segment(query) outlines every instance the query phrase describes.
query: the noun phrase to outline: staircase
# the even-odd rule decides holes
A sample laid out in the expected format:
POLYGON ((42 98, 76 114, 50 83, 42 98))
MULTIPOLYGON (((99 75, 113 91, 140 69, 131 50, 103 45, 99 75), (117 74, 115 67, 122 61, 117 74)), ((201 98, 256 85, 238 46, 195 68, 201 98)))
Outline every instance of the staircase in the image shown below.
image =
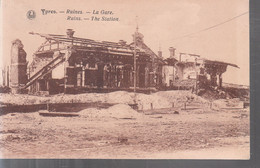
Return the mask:
POLYGON ((31 77, 29 78, 27 83, 26 84, 23 88, 24 89, 28 88, 30 86, 39 79, 42 78, 54 69, 59 65, 65 61, 65 57, 64 54, 60 54, 51 61, 47 64, 41 69, 37 72, 31 77))

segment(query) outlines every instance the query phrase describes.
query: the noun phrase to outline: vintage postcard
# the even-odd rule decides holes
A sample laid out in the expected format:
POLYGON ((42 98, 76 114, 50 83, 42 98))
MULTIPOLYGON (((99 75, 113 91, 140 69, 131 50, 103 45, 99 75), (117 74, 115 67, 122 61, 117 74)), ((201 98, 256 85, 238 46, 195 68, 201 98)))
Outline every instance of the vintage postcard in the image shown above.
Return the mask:
POLYGON ((125 1, 119 0, 46 0, 3 0, 1 6, 1 28, 0 121, 0 158, 59 158, 102 159, 241 159, 245 160, 250 159, 250 138, 249 51, 249 0, 243 0, 152 0, 148 1, 144 0, 125 1))

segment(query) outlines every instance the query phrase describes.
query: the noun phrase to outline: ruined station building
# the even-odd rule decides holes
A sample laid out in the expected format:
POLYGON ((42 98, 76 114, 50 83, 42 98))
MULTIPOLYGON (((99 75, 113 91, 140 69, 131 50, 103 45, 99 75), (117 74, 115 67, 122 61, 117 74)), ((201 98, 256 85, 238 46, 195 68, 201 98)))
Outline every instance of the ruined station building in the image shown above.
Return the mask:
POLYGON ((154 53, 144 42, 144 37, 140 32, 135 32, 136 43, 127 44, 123 39, 118 42, 100 41, 75 37, 73 29, 67 29, 66 35, 45 34, 31 33, 31 34, 40 36, 46 39, 45 41, 33 55, 33 60, 29 67, 29 78, 24 88, 29 88, 30 93, 41 93, 52 94, 65 92, 70 93, 91 92, 89 91, 103 92, 117 90, 133 90, 134 84, 134 53, 136 53, 136 90, 142 92, 147 92, 151 90, 154 90, 162 84, 162 67, 164 63, 163 59, 154 53))
POLYGON ((145 44, 143 35, 137 29, 133 36, 133 42, 129 44, 123 40, 119 40, 119 42, 97 41, 90 39, 75 37, 73 29, 67 29, 66 35, 30 33, 45 38, 45 41, 33 55, 33 60, 27 69, 26 53, 20 40, 16 40, 12 43, 10 77, 10 86, 13 92, 19 92, 26 90, 34 94, 78 93, 87 92, 108 92, 118 90, 145 92, 148 93, 152 91, 174 89, 183 90, 190 89, 196 92, 201 88, 222 88, 222 74, 227 70, 227 66, 239 67, 237 65, 229 63, 201 58, 200 55, 183 53, 176 54, 176 49, 172 47, 169 48, 170 55, 167 59, 163 59, 162 50, 156 54, 145 44), (136 64, 136 74, 134 68, 136 64))

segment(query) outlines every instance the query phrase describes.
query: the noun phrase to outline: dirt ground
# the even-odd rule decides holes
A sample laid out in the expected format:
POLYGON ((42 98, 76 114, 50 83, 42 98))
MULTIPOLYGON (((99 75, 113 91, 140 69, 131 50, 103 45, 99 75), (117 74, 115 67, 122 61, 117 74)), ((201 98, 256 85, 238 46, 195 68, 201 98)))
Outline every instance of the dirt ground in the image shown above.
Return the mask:
POLYGON ((120 116, 120 110, 124 110, 125 104, 120 108, 112 107, 112 110, 119 112, 114 115, 109 114, 109 109, 88 109, 84 111, 78 112, 79 116, 73 117, 48 117, 39 115, 39 112, 27 113, 11 113, 0 116, 0 122, 1 132, 0 144, 1 158, 99 158, 120 159, 124 158, 135 159, 239 159, 249 159, 249 109, 233 109, 217 110, 201 109, 179 110, 174 109, 150 110, 143 112, 139 112, 128 110, 129 113, 133 112, 132 116, 120 116))

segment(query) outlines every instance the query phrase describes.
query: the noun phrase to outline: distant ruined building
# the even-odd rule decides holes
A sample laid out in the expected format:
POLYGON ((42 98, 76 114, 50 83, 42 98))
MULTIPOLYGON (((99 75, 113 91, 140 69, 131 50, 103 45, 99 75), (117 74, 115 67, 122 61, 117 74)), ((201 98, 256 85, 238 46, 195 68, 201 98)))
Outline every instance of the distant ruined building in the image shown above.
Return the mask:
POLYGON ((213 87, 217 87, 222 88, 223 84, 222 75, 227 70, 227 66, 230 66, 238 68, 238 66, 234 64, 218 61, 209 60, 205 58, 201 58, 200 55, 183 53, 179 53, 179 55, 171 55, 175 53, 175 49, 171 47, 170 50, 169 48, 171 54, 170 57, 166 59, 167 65, 174 69, 173 70, 171 81, 166 83, 171 83, 172 81, 172 87, 179 87, 177 88, 188 87, 193 88, 197 90, 198 88, 213 87))
POLYGON ((128 44, 123 39, 118 42, 98 41, 90 39, 75 37, 73 29, 67 29, 66 35, 31 33, 29 34, 38 35, 46 39, 34 54, 32 63, 27 67, 26 57, 26 53, 20 40, 15 40, 12 45, 10 75, 10 87, 14 90, 20 89, 20 91, 26 90, 34 94, 78 93, 87 92, 107 92, 119 90, 144 92, 148 93, 152 91, 172 89, 191 89, 197 92, 198 89, 205 87, 222 87, 222 75, 226 70, 228 66, 239 67, 236 65, 218 61, 214 61, 202 58, 198 55, 181 53, 177 56, 175 47, 169 47, 170 55, 167 59, 163 58, 161 50, 156 54, 145 44, 143 35, 138 30, 133 34, 134 39, 132 43, 128 44), (136 55, 136 73, 134 69, 134 55, 136 55), (136 88, 134 88, 136 82, 136 88))

